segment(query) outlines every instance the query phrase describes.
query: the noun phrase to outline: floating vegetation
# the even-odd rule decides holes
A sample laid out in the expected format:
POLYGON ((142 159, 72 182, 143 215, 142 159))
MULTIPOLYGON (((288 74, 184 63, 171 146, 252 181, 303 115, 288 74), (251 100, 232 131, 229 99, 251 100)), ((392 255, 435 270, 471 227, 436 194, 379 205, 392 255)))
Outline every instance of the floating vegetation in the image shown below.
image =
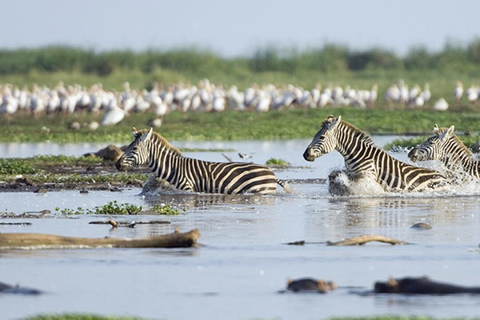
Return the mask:
POLYGON ((271 158, 267 160, 266 163, 267 166, 278 166, 285 167, 290 166, 290 163, 288 161, 281 159, 273 158, 271 158))
POLYGON ((181 211, 177 209, 172 207, 169 205, 161 204, 157 204, 152 207, 153 211, 161 215, 179 215, 185 212, 185 209, 183 209, 183 212, 179 212, 181 211))
POLYGON ((142 210, 142 206, 134 206, 136 205, 126 203, 122 204, 118 204, 116 200, 114 200, 103 206, 98 206, 93 209, 83 209, 81 206, 76 209, 68 209, 70 208, 61 209, 58 207, 55 208, 55 211, 62 213, 60 214, 69 215, 92 214, 103 215, 135 215, 142 210))

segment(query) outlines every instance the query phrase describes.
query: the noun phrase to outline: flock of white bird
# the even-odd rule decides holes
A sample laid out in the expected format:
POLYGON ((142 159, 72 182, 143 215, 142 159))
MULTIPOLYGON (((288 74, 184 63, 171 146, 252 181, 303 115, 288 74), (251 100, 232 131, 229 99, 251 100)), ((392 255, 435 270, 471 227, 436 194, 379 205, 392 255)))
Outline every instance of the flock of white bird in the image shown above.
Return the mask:
MULTIPOLYGON (((322 108, 328 106, 350 106, 364 109, 374 105, 378 97, 378 88, 375 84, 369 89, 360 90, 345 86, 327 86, 323 88, 319 85, 309 91, 295 85, 277 86, 272 84, 261 86, 255 84, 240 92, 235 84, 228 88, 211 83, 207 78, 195 85, 177 84, 161 85, 157 84, 150 90, 131 89, 129 83, 125 82, 123 91, 105 90, 101 84, 96 84, 89 88, 78 85, 65 86, 61 81, 53 88, 34 86, 20 89, 10 84, 0 85, 0 114, 10 118, 18 114, 30 113, 37 116, 41 114, 69 114, 82 111, 97 113, 104 112, 100 125, 113 125, 122 121, 127 115, 137 112, 151 112, 156 119, 161 119, 169 111, 180 110, 184 112, 195 111, 203 111, 220 112, 226 109, 265 112, 293 107, 312 108, 322 108)), ((402 79, 388 87, 384 97, 386 102, 400 104, 414 108, 424 107, 430 100, 431 94, 428 82, 422 89, 417 85, 409 88, 402 79)), ((469 103, 477 103, 480 95, 480 87, 472 86, 465 93, 469 103)), ((463 83, 458 81, 454 93, 455 101, 460 102, 464 95, 463 83)), ((448 103, 442 98, 432 105, 433 110, 444 111, 448 109, 448 103)))

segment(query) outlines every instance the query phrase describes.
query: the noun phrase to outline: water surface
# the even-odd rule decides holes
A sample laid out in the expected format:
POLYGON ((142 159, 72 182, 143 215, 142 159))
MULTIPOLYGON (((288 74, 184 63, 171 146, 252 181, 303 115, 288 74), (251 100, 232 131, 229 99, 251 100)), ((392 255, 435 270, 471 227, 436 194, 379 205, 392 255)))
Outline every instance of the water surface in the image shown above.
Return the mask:
MULTIPOLYGON (((440 317, 478 316, 480 312, 480 297, 466 295, 438 297, 357 295, 373 288, 374 281, 385 281, 390 277, 420 276, 427 275, 436 280, 466 285, 480 285, 479 216, 480 200, 476 186, 443 192, 403 195, 393 194, 365 197, 331 197, 325 184, 295 184, 296 193, 262 197, 252 196, 165 195, 145 198, 137 195, 141 189, 130 189, 123 192, 91 192, 85 195, 75 191, 51 192, 42 195, 30 193, 0 193, 1 209, 18 213, 48 209, 55 213, 55 208, 92 208, 115 200, 147 207, 157 203, 166 203, 186 210, 182 216, 119 216, 114 218, 120 221, 165 219, 171 221, 171 225, 138 225, 134 228, 111 229, 106 225, 88 225, 90 221, 108 219, 104 216, 78 216, 64 217, 58 214, 42 219, 13 219, 8 221, 30 221, 32 226, 0 226, 0 232, 36 232, 85 237, 142 237, 172 232, 178 226, 183 232, 197 227, 201 233, 199 249, 100 249, 88 250, 0 251, 1 281, 45 290, 47 294, 35 296, 0 295, 1 319, 13 319, 43 313, 84 312, 113 315, 128 315, 159 319, 273 319, 321 319, 333 316, 400 315, 425 315, 440 317), (277 293, 285 288, 287 278, 312 277, 335 281, 340 288, 326 295, 277 293), (374 243, 355 247, 329 247, 324 242, 364 234, 379 234, 414 243, 405 247, 374 243), (410 229, 411 225, 418 222, 427 222, 434 228, 422 231, 410 229), (299 240, 308 241, 305 246, 289 246, 284 243, 299 240)), ((287 141, 176 143, 177 147, 223 148, 236 150, 224 154, 238 161, 238 151, 252 155, 251 161, 262 163, 272 157, 285 159, 293 165, 292 169, 275 171, 281 179, 327 178, 329 171, 343 167, 343 159, 335 152, 312 163, 305 162, 301 156, 309 140, 287 141)), ((220 152, 193 152, 186 155, 209 160, 225 161, 220 152)), ((404 152, 393 156, 406 160, 404 152)), ((378 145, 383 143, 375 136, 378 145)))

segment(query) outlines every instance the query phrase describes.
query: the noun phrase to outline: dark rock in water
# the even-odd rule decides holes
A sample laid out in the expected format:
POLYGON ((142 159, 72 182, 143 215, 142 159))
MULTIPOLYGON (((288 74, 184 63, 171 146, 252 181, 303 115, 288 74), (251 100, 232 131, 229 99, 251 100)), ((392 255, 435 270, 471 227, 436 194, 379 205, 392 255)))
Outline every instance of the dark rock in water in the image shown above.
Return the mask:
POLYGON ((42 291, 36 289, 28 288, 21 287, 17 285, 15 286, 0 282, 0 294, 8 293, 13 294, 14 294, 37 295, 42 293, 42 291))
POLYGON ((443 283, 432 281, 427 277, 411 278, 396 279, 391 278, 386 282, 376 282, 374 286, 374 292, 377 293, 400 294, 427 294, 434 295, 457 294, 480 294, 480 287, 466 287, 443 283))
POLYGON ((302 278, 304 279, 294 280, 289 279, 287 282, 287 290, 295 292, 314 292, 325 293, 329 291, 334 290, 337 288, 336 284, 332 282, 327 282, 323 280, 319 280, 310 278, 302 278))
POLYGON ((430 225, 427 223, 416 223, 411 226, 411 229, 424 230, 432 229, 431 225, 430 225))
POLYGON ((121 157, 123 153, 122 149, 114 145, 110 145, 103 149, 102 149, 95 153, 88 153, 83 155, 83 156, 88 157, 94 156, 103 158, 105 160, 109 160, 116 161, 121 157))

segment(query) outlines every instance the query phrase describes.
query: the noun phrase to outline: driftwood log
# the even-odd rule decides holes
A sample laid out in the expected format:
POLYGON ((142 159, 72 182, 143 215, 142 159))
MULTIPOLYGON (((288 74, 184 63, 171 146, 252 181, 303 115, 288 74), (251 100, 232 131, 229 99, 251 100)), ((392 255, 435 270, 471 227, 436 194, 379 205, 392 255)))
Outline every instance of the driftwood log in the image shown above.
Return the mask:
POLYGON ((406 277, 408 278, 397 279, 391 278, 386 282, 376 282, 374 286, 374 293, 401 294, 427 294, 434 295, 457 294, 480 294, 480 287, 466 287, 450 284, 433 281, 426 277, 412 278, 406 277))
POLYGON ((310 278, 304 278, 296 280, 288 279, 287 282, 287 290, 295 292, 312 292, 325 293, 337 289, 337 287, 335 283, 331 281, 327 281, 314 279, 310 278))
POLYGON ((403 244, 407 244, 409 243, 399 240, 379 235, 361 235, 363 236, 354 237, 340 241, 335 242, 329 241, 327 241, 327 245, 336 246, 345 246, 362 245, 368 242, 378 241, 379 242, 388 243, 394 245, 403 244))
POLYGON ((14 233, 0 234, 0 249, 55 249, 59 248, 64 249, 93 248, 165 248, 188 247, 196 246, 200 233, 197 228, 188 232, 182 233, 177 231, 173 233, 169 234, 151 237, 143 239, 126 239, 106 237, 104 238, 84 238, 70 237, 46 234, 26 233, 14 233))
POLYGON ((20 285, 11 285, 1 282, 0 283, 0 293, 24 294, 29 295, 37 295, 43 293, 39 290, 30 288, 22 287, 18 286, 20 285))

